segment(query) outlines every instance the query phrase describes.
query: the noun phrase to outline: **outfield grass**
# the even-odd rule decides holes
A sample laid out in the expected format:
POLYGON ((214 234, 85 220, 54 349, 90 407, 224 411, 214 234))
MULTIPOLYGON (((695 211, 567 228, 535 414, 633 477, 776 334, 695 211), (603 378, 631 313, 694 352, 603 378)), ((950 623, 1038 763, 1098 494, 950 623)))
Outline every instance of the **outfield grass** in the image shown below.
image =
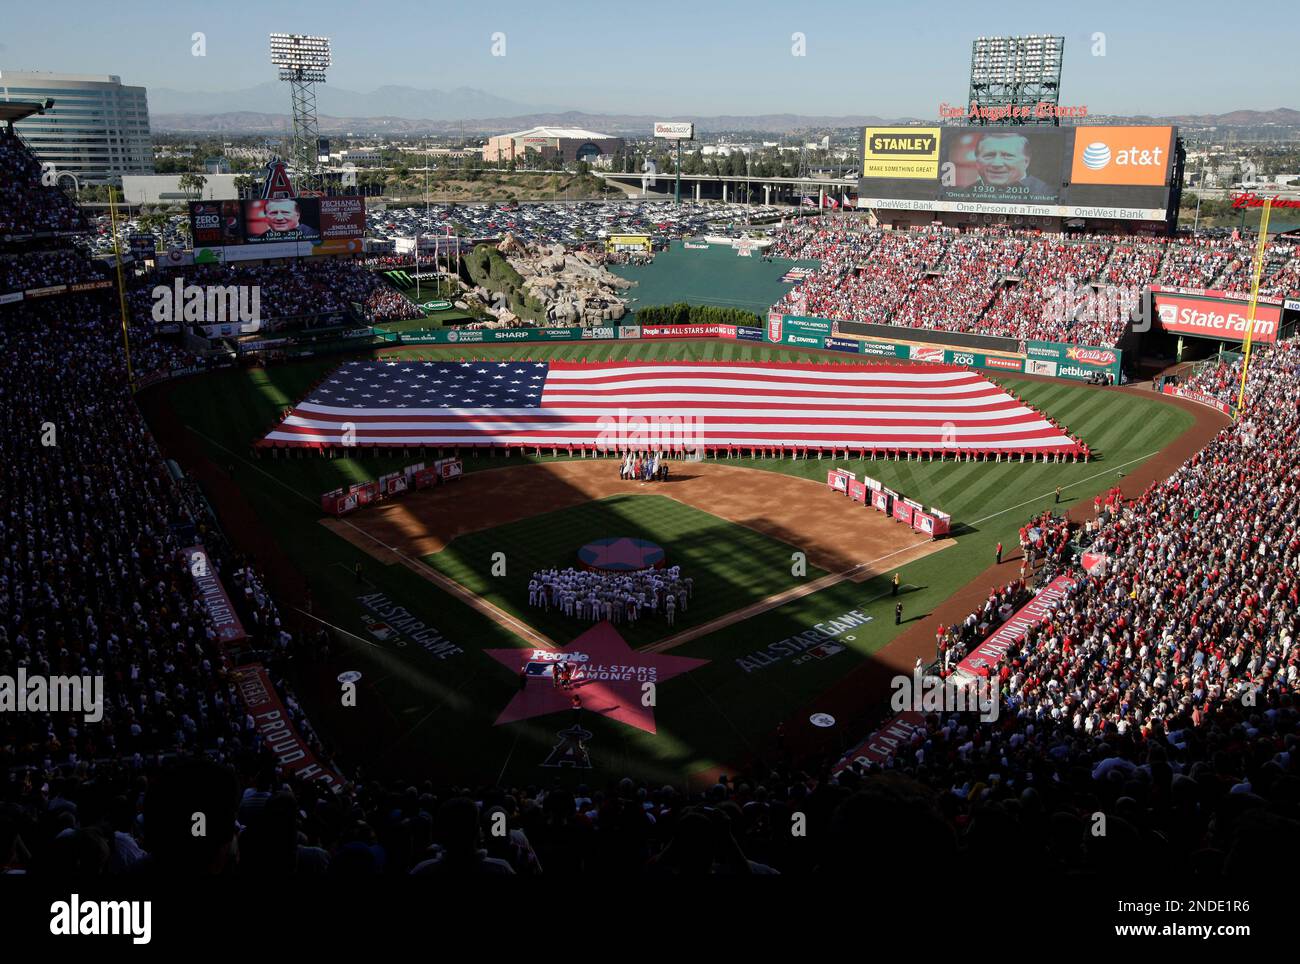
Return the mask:
MULTIPOLYGON (((491 725, 517 682, 509 672, 478 650, 519 644, 519 639, 400 565, 385 568, 320 525, 319 493, 392 470, 412 460, 400 457, 249 459, 250 445, 342 358, 221 372, 172 385, 169 402, 218 466, 235 465, 235 476, 254 511, 311 585, 318 613, 356 636, 346 638, 348 658, 378 695, 388 719, 361 733, 339 708, 331 678, 317 691, 304 684, 300 695, 345 752, 362 755, 374 769, 409 767, 416 761, 466 774, 530 781, 555 775, 536 766, 567 721, 549 717, 499 728, 491 725), (380 591, 463 648, 464 654, 438 661, 419 648, 370 639, 358 596, 380 591), (368 584, 357 586, 351 570, 361 562, 368 584)), ((864 584, 842 583, 682 646, 676 653, 707 658, 710 664, 661 686, 657 736, 593 720, 592 757, 600 770, 666 780, 737 757, 792 709, 813 698, 896 636, 887 571, 864 584), (872 617, 871 624, 838 640, 847 650, 821 661, 784 661, 758 669, 737 662, 759 649, 855 609, 872 617)), ((951 513, 959 529, 950 547, 901 568, 906 617, 923 616, 989 565, 996 541, 1015 547, 1017 529, 1031 514, 1052 506, 1054 488, 1063 486, 1063 503, 1090 500, 1192 425, 1192 415, 1157 400, 1070 384, 996 377, 1089 443, 1098 455, 1091 464, 1048 464, 737 459, 735 464, 819 479, 834 464, 872 475, 899 491, 951 513)), ((528 611, 519 586, 532 570, 569 558, 578 544, 601 535, 644 535, 686 555, 683 565, 698 585, 690 620, 706 619, 704 584, 713 579, 719 612, 735 609, 739 600, 789 588, 789 547, 658 496, 615 498, 458 540, 428 562, 564 642, 583 629, 528 611), (490 544, 509 539, 508 579, 496 585, 484 571, 490 544), (640 531, 605 531, 627 523, 640 531), (764 564, 743 565, 750 554, 764 564)), ((743 343, 711 342, 473 346, 474 358, 823 361, 814 354, 743 343)), ((468 458, 467 473, 526 459, 468 458)), ((467 350, 429 351, 399 357, 458 357, 467 350)), ((630 635, 633 643, 645 641, 640 627, 630 635)))
MULTIPOLYGON (((460 537, 425 560, 440 571, 557 640, 568 640, 591 624, 526 606, 531 574, 542 569, 576 567, 576 549, 588 542, 609 536, 651 539, 668 552, 668 565, 678 564, 694 581, 694 594, 687 612, 679 613, 671 630, 660 618, 644 618, 634 626, 620 625, 620 632, 633 648, 718 617, 791 587, 791 546, 748 528, 739 526, 663 496, 638 494, 613 496, 460 537), (492 575, 493 553, 504 552, 507 560, 506 577, 492 575)), ((816 579, 825 572, 810 566, 807 578, 816 579)))

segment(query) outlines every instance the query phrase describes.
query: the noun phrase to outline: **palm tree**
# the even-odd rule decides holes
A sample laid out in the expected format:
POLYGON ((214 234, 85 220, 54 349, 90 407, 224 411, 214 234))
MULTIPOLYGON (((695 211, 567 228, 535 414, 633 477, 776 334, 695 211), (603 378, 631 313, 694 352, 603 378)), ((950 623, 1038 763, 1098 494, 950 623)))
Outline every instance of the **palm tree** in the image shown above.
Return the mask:
POLYGON ((178 182, 179 189, 194 201, 201 198, 203 190, 206 184, 206 179, 203 175, 188 172, 180 175, 178 182))

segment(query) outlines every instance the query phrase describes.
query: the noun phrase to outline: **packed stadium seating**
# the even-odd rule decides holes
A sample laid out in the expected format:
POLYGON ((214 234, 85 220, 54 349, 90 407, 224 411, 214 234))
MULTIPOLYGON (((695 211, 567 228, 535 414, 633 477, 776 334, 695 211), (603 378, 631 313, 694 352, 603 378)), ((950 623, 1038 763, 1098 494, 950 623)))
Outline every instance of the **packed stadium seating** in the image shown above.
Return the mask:
POLYGON ((316 261, 301 259, 296 261, 267 263, 262 265, 210 265, 162 268, 135 282, 128 293, 128 301, 135 318, 141 322, 151 318, 156 287, 171 288, 179 277, 184 285, 234 285, 258 287, 262 321, 269 323, 288 318, 348 311, 351 304, 362 304, 366 314, 382 321, 420 317, 420 311, 411 301, 384 283, 379 274, 350 261, 316 261))
MULTIPOLYGON (((1122 336, 1131 310, 1139 306, 1143 287, 1152 284, 1249 292, 1253 252, 1249 241, 1205 238, 1156 239, 1104 236, 1073 238, 995 228, 966 233, 932 227, 906 232, 867 227, 852 228, 842 215, 801 219, 777 232, 771 253, 781 257, 822 259, 821 270, 793 288, 772 308, 784 313, 950 331, 1110 347, 1122 336)), ((1260 294, 1277 296, 1295 293, 1300 276, 1300 247, 1287 238, 1270 243, 1261 280, 1260 294)))
MULTIPOLYGON (((1296 569, 1300 544, 1295 511, 1300 464, 1300 351, 1294 340, 1258 353, 1250 369, 1246 414, 1170 477, 1131 502, 1113 498, 1099 506, 1090 551, 1107 559, 1088 573, 1067 562, 1066 540, 1078 537, 1080 526, 1050 515, 1026 523, 1042 529, 1050 566, 1039 572, 1040 582, 1066 570, 1079 580, 1052 615, 1009 650, 995 670, 1004 698, 1003 715, 997 722, 973 724, 970 718, 934 715, 890 765, 936 789, 952 788, 943 799, 949 820, 967 828, 967 847, 992 853, 1007 847, 1080 869, 1091 866, 1084 826, 1092 813, 1108 813, 1135 861, 1153 859, 1166 869, 1241 877, 1262 865, 1274 833, 1295 844, 1298 825, 1284 816, 1294 806, 1300 721, 1295 695, 1300 679, 1300 648, 1295 645, 1300 592, 1296 569), (973 830, 982 819, 993 825, 987 838, 973 830)), ((958 628, 939 627, 940 660, 945 672, 998 625, 986 608, 958 628)), ((1233 365, 1204 371, 1193 388, 1230 400, 1233 365)))
MULTIPOLYGON (((1300 478, 1300 353, 1294 340, 1257 353, 1250 370, 1246 413, 1171 477, 1130 503, 1112 493, 1084 528, 1091 549, 1108 557, 1103 569, 1082 574, 1066 556, 1079 531, 1059 516, 1030 519, 1047 559, 1037 579, 1069 570, 1079 581, 1052 618, 1010 649, 997 669, 1007 699, 997 722, 939 715, 879 773, 851 767, 832 779, 826 754, 798 757, 777 740, 747 771, 699 791, 623 779, 598 787, 464 785, 453 778, 377 780, 358 767, 341 788, 299 780, 278 770, 242 702, 182 548, 201 539, 298 732, 322 761, 331 757, 287 685, 294 662, 322 657, 329 637, 288 629, 255 564, 226 543, 192 481, 171 472, 130 394, 112 295, 89 292, 0 307, 0 671, 103 675, 108 689, 104 721, 89 727, 70 715, 0 713, 0 870, 53 875, 296 874, 354 877, 380 875, 853 873, 960 857, 973 867, 1014 866, 1026 873, 1131 872, 1135 866, 1240 877, 1293 852, 1300 721, 1293 695, 1300 678, 1297 489, 1300 478), (205 800, 208 834, 189 833, 195 797, 205 800), (797 812, 816 830, 801 838, 788 830, 797 812), (496 813, 506 816, 508 835, 483 832, 496 813), (1108 815, 1108 832, 1093 832, 1098 812, 1108 815)), ((897 312, 935 264, 982 284, 1016 258, 1043 286, 1113 268, 1125 278, 1154 271, 1150 250, 1112 256, 1117 242, 1069 243, 997 233, 975 240, 941 234, 841 234, 784 237, 782 251, 817 252, 834 266, 809 302, 847 312, 863 297, 897 312), (873 266, 850 279, 863 257, 873 266)), ((345 304, 378 290, 350 266, 327 263, 291 269, 204 268, 186 279, 265 284, 264 302, 285 315, 345 304)), ((984 605, 958 627, 940 627, 938 663, 948 668, 1030 595, 1024 580, 992 590, 984 605)), ((130 339, 138 377, 147 379, 197 362, 154 328, 140 296, 130 339)), ((82 279, 95 269, 66 251, 6 266, 20 282, 82 279)), ((1193 387, 1224 399, 1236 389, 1231 365, 1198 374, 1193 387)), ((25 194, 5 208, 34 223, 64 223, 25 194)), ((960 304, 942 323, 977 326, 976 300, 960 304)), ((1005 329, 1018 311, 1002 290, 988 296, 1005 329)), ((1172 271, 1206 273, 1199 257, 1179 249, 1172 271)), ((937 306, 954 288, 929 279, 920 298, 937 306)))
POLYGON ((0 256, 0 293, 45 287, 58 284, 82 282, 96 280, 107 276, 105 272, 76 252, 64 249, 0 256))
POLYGON ((41 165, 11 130, 0 128, 0 235, 34 235, 51 233, 85 231, 88 223, 79 209, 60 187, 41 184, 41 165))

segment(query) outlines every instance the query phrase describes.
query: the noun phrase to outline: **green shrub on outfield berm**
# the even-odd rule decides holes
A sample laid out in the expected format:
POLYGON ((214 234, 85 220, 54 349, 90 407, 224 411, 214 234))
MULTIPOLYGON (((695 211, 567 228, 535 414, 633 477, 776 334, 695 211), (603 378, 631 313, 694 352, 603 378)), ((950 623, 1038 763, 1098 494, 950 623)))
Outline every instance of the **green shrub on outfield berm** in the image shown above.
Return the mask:
POLYGON ((707 305, 692 305, 681 301, 674 304, 640 307, 635 310, 635 320, 642 325, 696 325, 723 324, 754 327, 761 326, 762 322, 757 314, 741 309, 707 305))
POLYGON ((538 299, 527 293, 521 275, 496 248, 486 244, 480 244, 475 246, 464 260, 465 268, 472 282, 495 292, 503 292, 506 296, 509 308, 517 315, 539 324, 544 324, 546 320, 545 308, 538 299))

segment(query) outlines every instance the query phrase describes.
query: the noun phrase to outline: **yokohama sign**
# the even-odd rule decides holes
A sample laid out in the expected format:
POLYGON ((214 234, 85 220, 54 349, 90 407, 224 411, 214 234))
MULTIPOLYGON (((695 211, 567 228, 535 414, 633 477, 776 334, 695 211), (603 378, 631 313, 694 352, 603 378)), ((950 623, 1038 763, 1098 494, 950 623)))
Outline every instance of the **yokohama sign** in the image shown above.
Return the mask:
MULTIPOLYGON (((1210 293, 1203 294, 1175 293, 1152 286, 1156 312, 1162 328, 1166 331, 1226 341, 1244 342, 1248 325, 1249 304, 1245 301, 1220 297, 1210 293)), ((1257 304, 1252 335, 1253 342, 1274 343, 1277 339, 1282 306, 1278 303, 1268 303, 1261 299, 1257 304)))

